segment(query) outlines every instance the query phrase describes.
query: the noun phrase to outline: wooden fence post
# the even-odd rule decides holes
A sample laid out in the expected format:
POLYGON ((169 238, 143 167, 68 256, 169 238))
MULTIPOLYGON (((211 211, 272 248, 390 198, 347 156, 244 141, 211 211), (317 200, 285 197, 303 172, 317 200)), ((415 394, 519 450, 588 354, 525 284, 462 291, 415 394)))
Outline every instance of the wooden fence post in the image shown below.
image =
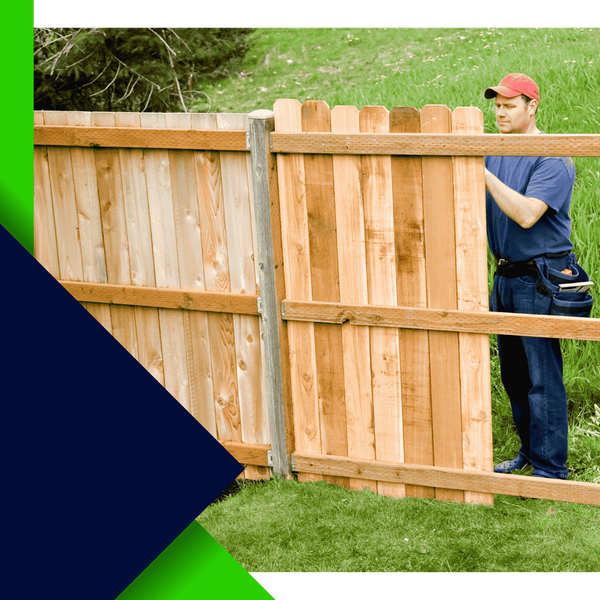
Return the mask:
POLYGON ((290 387, 287 334, 287 324, 282 319, 280 306, 285 294, 276 161, 270 150, 269 135, 274 129, 274 112, 269 110, 256 110, 248 114, 249 131, 248 144, 251 154, 251 160, 257 234, 257 247, 259 267, 260 300, 260 311, 262 316, 271 448, 274 475, 286 478, 291 477, 289 458, 294 448, 292 410, 290 387))

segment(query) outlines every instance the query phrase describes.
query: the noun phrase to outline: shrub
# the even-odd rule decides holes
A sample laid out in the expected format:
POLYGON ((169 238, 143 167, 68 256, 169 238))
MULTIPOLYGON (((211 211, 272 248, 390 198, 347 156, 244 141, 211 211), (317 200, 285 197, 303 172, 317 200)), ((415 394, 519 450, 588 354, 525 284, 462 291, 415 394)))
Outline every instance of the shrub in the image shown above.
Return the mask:
POLYGON ((187 105, 192 98, 201 93, 201 83, 229 76, 246 55, 253 42, 253 28, 199 28, 193 29, 149 28, 44 28, 34 30, 34 110, 150 111, 157 112, 187 111, 187 105))

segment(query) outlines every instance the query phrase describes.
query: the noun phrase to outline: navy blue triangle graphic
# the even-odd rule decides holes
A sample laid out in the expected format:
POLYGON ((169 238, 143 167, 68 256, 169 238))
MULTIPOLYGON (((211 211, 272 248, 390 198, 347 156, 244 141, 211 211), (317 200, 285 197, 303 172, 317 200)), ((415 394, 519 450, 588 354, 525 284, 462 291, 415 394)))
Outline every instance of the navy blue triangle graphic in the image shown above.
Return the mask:
POLYGON ((14 565, 23 568, 19 598, 40 597, 111 599, 117 596, 242 472, 242 467, 59 283, 0 225, 0 254, 3 258, 0 298, 2 319, 2 396, 5 456, 7 460, 9 509, 5 514, 13 536, 5 538, 5 548, 13 548, 14 565))

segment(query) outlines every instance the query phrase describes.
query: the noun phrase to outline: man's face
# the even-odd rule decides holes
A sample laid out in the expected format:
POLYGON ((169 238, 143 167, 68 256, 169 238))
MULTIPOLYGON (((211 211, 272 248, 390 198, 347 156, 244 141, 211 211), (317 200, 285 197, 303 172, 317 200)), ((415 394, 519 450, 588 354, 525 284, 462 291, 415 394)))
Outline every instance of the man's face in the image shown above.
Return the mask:
POLYGON ((508 98, 499 94, 495 98, 496 120, 500 133, 509 134, 527 133, 531 130, 535 128, 535 109, 536 101, 532 100, 529 105, 526 105, 521 95, 513 98, 508 98))

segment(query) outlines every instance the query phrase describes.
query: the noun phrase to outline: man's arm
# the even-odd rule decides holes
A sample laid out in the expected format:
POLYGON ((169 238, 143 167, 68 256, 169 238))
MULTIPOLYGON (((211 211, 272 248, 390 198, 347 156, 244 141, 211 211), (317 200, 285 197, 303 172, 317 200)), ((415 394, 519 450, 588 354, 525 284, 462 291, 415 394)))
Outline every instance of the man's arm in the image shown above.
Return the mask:
POLYGON ((548 208, 547 204, 540 200, 523 196, 503 183, 486 169, 485 171, 486 185, 486 190, 489 191, 501 210, 524 229, 529 229, 541 218, 548 208))

